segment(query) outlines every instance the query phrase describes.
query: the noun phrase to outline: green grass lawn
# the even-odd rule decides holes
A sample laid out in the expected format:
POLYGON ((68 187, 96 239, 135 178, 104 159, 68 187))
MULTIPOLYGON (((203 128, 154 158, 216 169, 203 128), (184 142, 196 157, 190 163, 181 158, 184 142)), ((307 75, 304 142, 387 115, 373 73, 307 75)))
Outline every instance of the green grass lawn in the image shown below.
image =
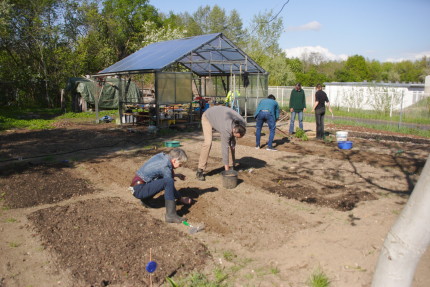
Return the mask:
MULTIPOLYGON (((64 113, 59 109, 28 109, 6 108, 0 108, 0 131, 11 129, 49 129, 54 128, 53 124, 57 121, 64 119, 73 119, 77 121, 92 121, 96 122, 96 112, 68 113, 64 113)), ((99 111, 99 118, 107 115, 112 117, 116 117, 118 111, 116 110, 99 111)))
MULTIPOLYGON (((0 131, 11 129, 49 129, 54 128, 54 122, 66 119, 77 121, 96 123, 96 116, 95 112, 70 113, 64 113, 59 109, 27 109, 5 108, 0 108, 0 131)), ((360 126, 377 130, 389 131, 420 136, 430 138, 430 130, 425 130, 398 126, 395 119, 391 118, 388 124, 368 124, 360 122, 355 118, 378 120, 387 120, 387 117, 378 117, 371 113, 358 112, 352 113, 345 113, 345 111, 334 111, 335 115, 346 117, 343 119, 331 119, 330 114, 326 118, 326 123, 332 123, 342 125, 360 126), (351 117, 352 114, 357 117, 351 117)), ((107 110, 105 111, 100 111, 98 117, 109 116, 116 119, 118 115, 118 110, 107 110)), ((305 115, 304 120, 310 122, 314 122, 314 115, 308 111, 305 115)), ((419 123, 426 124, 430 124, 430 121, 423 120, 419 123)), ((401 123, 417 123, 413 121, 411 122, 404 119, 401 123)))

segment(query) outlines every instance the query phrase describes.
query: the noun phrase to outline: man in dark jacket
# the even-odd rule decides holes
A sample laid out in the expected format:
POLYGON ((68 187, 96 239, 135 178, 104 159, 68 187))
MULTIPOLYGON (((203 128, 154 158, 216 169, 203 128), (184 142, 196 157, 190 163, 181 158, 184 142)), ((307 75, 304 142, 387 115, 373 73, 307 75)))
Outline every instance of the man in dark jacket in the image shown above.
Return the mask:
POLYGON ((299 126, 299 128, 303 130, 303 112, 306 111, 306 101, 305 94, 302 88, 300 83, 297 83, 295 87, 291 92, 289 106, 291 114, 289 133, 292 134, 294 133, 294 126, 295 118, 296 114, 298 114, 299 126))

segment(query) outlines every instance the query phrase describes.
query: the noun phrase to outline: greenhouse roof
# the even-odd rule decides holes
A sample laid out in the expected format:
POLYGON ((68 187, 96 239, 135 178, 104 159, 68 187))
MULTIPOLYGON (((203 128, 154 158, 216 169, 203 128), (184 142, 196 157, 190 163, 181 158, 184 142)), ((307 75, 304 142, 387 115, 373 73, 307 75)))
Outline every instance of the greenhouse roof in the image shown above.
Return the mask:
POLYGON ((165 70, 178 63, 186 67, 196 74, 200 76, 239 74, 246 72, 251 74, 260 73, 266 73, 266 71, 256 63, 221 33, 212 34, 190 37, 186 38, 154 43, 143 48, 98 73, 99 75, 108 74, 124 74, 147 73, 156 72, 165 70))

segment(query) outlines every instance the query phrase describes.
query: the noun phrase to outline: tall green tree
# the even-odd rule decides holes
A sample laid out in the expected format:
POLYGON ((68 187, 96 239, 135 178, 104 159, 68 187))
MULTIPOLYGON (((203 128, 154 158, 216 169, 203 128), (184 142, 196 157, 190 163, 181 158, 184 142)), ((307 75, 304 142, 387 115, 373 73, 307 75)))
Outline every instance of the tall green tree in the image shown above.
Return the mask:
POLYGON ((279 41, 281 34, 283 30, 283 25, 282 18, 274 18, 273 11, 269 11, 271 12, 260 13, 254 16, 252 22, 251 27, 247 32, 248 37, 247 41, 247 45, 245 46, 245 50, 252 58, 258 62, 261 59, 266 55, 272 57, 281 53, 282 52, 279 46, 279 41))
POLYGON ((243 28, 242 20, 238 12, 234 8, 228 15, 224 9, 217 5, 211 6, 207 5, 198 7, 196 11, 191 14, 187 12, 179 14, 178 18, 170 16, 169 18, 175 20, 176 26, 183 27, 187 36, 195 36, 205 34, 218 33, 222 33, 228 37, 232 41, 236 44, 240 45, 245 37, 245 31, 243 28))
POLYGON ((284 54, 280 48, 278 43, 283 29, 282 19, 274 16, 272 11, 264 13, 260 13, 254 16, 252 21, 251 28, 248 29, 247 36, 244 46, 244 51, 255 61, 270 73, 269 78, 269 85, 283 85, 292 84, 295 80, 295 76, 284 54))
POLYGON ((343 69, 338 71, 335 76, 342 82, 361 82, 365 80, 371 80, 369 77, 369 73, 365 58, 359 55, 349 56, 343 69))
POLYGON ((243 27, 243 23, 241 18, 237 10, 233 9, 228 17, 227 22, 227 28, 223 33, 232 41, 238 46, 242 46, 246 36, 246 33, 243 27))
POLYGON ((292 85, 296 82, 296 74, 292 71, 284 54, 281 53, 273 57, 265 57, 261 59, 259 64, 267 71, 270 73, 269 78, 269 85, 275 86, 279 86, 292 85))
POLYGON ((150 5, 148 0, 105 0, 103 3, 103 8, 101 14, 103 17, 103 22, 99 24, 104 28, 102 36, 104 41, 115 50, 117 60, 121 59, 136 51, 137 47, 141 47, 140 42, 144 41, 144 36, 141 32, 144 24, 146 21, 150 21, 156 24, 157 28, 161 28, 162 24, 161 18, 158 14, 157 10, 154 6, 150 5))
POLYGON ((369 74, 369 79, 373 81, 381 81, 382 79, 382 70, 381 63, 378 61, 377 61, 374 60, 367 63, 369 74))
POLYGON ((399 74, 401 83, 402 82, 415 82, 417 78, 418 80, 423 72, 416 63, 414 63, 411 61, 402 61, 398 63, 396 63, 395 68, 396 72, 399 74))
MULTIPOLYGON (((113 64, 145 46, 153 42, 155 38, 166 32, 165 27, 170 25, 165 24, 164 21, 171 23, 173 19, 167 18, 163 19, 158 13, 156 8, 149 4, 149 0, 105 0, 101 4, 96 1, 87 1, 83 2, 79 9, 82 15, 81 28, 83 32, 76 42, 74 53, 77 60, 76 65, 81 72, 80 74, 93 74, 108 66, 113 64)), ((165 40, 169 37, 159 37, 160 40, 165 40)))
POLYGON ((69 53, 69 45, 68 38, 64 33, 66 11, 73 1, 45 0, 26 1, 22 0, 7 0, 2 2, 1 7, 6 13, 1 16, 1 22, 0 63, 2 77, 13 82, 19 96, 14 99, 17 104, 32 104, 53 106, 58 99, 57 94, 59 90, 58 81, 64 72, 60 64, 65 54, 69 53))

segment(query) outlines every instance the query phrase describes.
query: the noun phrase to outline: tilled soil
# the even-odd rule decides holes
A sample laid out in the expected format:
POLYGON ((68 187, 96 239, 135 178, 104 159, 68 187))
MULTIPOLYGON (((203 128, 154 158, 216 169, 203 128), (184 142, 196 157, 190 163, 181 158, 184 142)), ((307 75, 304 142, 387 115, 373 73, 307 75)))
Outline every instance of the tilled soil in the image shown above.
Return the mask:
MULTIPOLYGON (((335 141, 302 140, 284 134, 285 126, 280 126, 275 141, 278 152, 255 149, 254 129, 250 127, 246 136, 237 143, 239 182, 235 189, 224 189, 219 141, 214 141, 205 182, 194 179, 202 137, 200 131, 169 133, 164 136, 149 134, 143 127, 133 126, 119 128, 111 124, 96 125, 80 125, 65 122, 60 128, 48 131, 8 131, 0 135, 2 149, 0 153, 1 232, 0 286, 134 286, 167 285, 165 278, 170 277, 179 282, 189 274, 201 273, 228 286, 305 286, 307 279, 316 267, 323 269, 332 280, 332 286, 370 286, 371 278, 383 239, 410 195, 428 156, 430 145, 427 139, 329 125, 327 129, 332 135, 338 129, 347 130, 354 145, 351 150, 340 150, 335 141), (178 213, 187 217, 190 223, 206 227, 194 235, 183 224, 168 224, 164 222, 164 202, 162 194, 154 200, 158 208, 146 209, 126 190, 138 167, 155 153, 169 150, 162 145, 168 139, 179 140, 190 160, 177 172, 186 175, 186 180, 177 182, 178 190, 195 200, 191 206, 177 205, 178 213), (157 261, 157 270, 151 274, 144 269, 149 261, 157 261)), ((414 282, 415 286, 429 286, 430 276, 423 271, 430 267, 430 256, 425 254, 414 282)), ((309 125, 309 136, 313 127, 309 125)))

